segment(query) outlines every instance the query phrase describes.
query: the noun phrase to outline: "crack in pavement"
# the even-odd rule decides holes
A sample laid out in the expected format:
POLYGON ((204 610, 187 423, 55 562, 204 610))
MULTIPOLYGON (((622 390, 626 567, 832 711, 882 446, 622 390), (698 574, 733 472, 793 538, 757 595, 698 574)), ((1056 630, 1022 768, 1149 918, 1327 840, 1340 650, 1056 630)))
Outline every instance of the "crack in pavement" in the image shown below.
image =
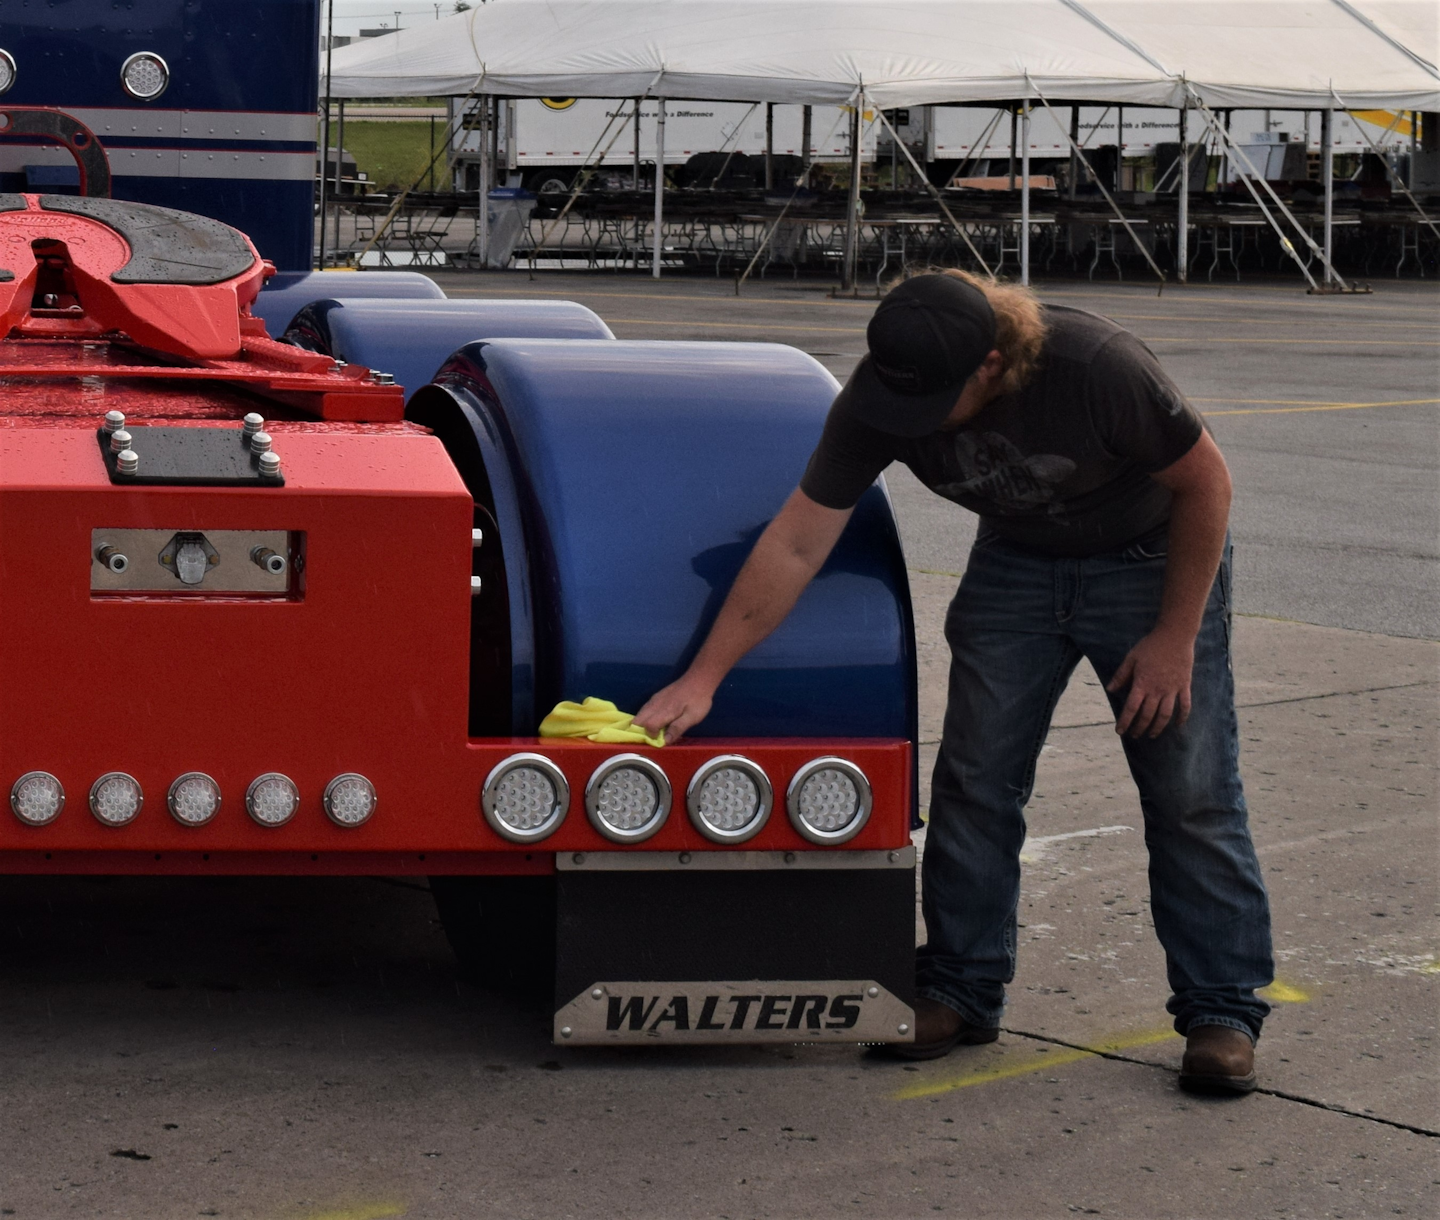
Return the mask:
MULTIPOLYGON (((1253 1092, 1405 1131, 1429 1138, 1440 1138, 1440 1132, 1400 1121, 1358 1111, 1333 1103, 1329 1103, 1283 1090, 1259 1086, 1253 1092)), ((1178 1075, 1178 1069, 1123 1054, 1117 1051, 1098 1049, 1046 1035, 1004 1027, 1001 1031, 1009 1035, 1047 1043, 1090 1054, 1100 1058, 1156 1069, 1178 1075)))

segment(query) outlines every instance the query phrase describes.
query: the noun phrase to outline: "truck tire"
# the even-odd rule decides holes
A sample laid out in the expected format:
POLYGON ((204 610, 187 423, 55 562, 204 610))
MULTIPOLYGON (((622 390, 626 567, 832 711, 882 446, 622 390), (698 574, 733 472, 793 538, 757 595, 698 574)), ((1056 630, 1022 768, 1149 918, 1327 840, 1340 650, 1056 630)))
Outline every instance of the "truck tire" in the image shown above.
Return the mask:
POLYGON ((444 931, 465 976, 490 989, 531 996, 550 995, 554 981, 556 906, 556 888, 554 876, 446 876, 431 876, 430 886, 444 931))

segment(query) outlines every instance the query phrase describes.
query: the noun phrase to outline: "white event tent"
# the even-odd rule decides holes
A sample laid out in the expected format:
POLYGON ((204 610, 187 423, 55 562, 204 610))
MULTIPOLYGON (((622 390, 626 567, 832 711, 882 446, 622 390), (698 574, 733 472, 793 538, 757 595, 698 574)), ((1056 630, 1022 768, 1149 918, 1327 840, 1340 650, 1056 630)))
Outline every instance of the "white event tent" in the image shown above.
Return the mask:
MULTIPOLYGON (((491 0, 465 12, 334 50, 325 91, 331 97, 482 95, 506 97, 631 97, 872 106, 880 109, 945 102, 1016 102, 1027 106, 1053 101, 1224 108, 1440 110, 1440 7, 1432 0, 883 0, 491 0)), ((656 274, 658 270, 660 178, 657 174, 656 274)))

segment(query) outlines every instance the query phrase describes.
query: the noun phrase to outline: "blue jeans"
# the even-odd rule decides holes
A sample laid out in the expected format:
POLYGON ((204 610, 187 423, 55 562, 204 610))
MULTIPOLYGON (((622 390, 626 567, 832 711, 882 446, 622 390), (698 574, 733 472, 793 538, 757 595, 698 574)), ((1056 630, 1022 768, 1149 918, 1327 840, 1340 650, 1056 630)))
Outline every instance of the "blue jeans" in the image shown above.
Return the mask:
MULTIPOLYGON (((1021 849, 1026 833, 1024 812, 1055 705, 1081 657, 1089 659, 1102 683, 1108 683, 1129 650, 1157 622, 1166 565, 1164 537, 1084 559, 1054 559, 1028 554, 982 533, 948 613, 945 631, 952 653, 948 708, 935 770, 923 867, 923 910, 929 942, 918 951, 918 994, 943 1002, 977 1025, 998 1026, 1015 968, 1021 849)), ((1183 729, 1170 724, 1158 738, 1122 739, 1143 814, 1154 924, 1166 954, 1171 1013, 1181 1034, 1200 1024, 1228 1025, 1256 1038, 1270 1007, 1254 993, 1273 979, 1268 901, 1250 836, 1238 760, 1238 739, 1230 645, 1230 558, 1228 550, 1210 594, 1195 649, 1191 714, 1183 729)), ((1125 691, 1109 698, 1118 712, 1125 691)))

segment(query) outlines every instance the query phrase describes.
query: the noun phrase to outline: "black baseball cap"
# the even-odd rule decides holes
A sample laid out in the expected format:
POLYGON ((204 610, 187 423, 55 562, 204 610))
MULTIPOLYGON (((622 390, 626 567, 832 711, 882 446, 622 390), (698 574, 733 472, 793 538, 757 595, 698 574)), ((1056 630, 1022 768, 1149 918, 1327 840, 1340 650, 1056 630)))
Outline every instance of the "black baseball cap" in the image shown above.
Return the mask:
POLYGON ((985 294, 969 282, 941 273, 925 273, 903 281, 881 301, 867 327, 868 351, 835 402, 836 407, 885 433, 914 439, 936 431, 950 414, 964 386, 995 345, 995 317, 985 294))

